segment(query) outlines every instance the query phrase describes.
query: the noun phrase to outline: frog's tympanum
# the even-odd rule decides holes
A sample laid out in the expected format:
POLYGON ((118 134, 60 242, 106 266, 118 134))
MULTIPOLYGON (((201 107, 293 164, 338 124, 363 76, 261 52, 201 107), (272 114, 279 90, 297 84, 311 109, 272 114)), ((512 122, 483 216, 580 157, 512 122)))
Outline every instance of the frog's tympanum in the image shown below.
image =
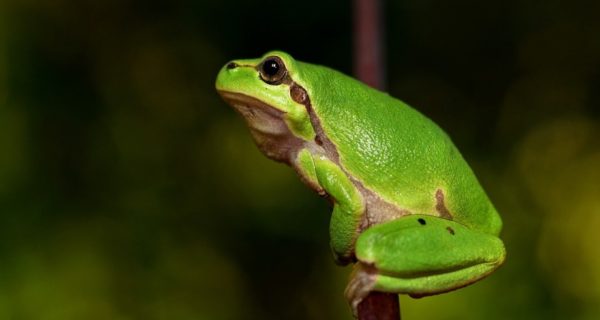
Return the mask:
POLYGON ((451 291, 482 279, 501 265, 505 258, 505 248, 498 236, 502 226, 501 219, 472 171, 450 139, 435 123, 403 102, 330 68, 297 61, 284 52, 272 51, 257 59, 233 60, 220 69, 216 82, 216 88, 225 101, 243 116, 258 147, 267 157, 290 165, 310 188, 331 200, 333 205, 330 227, 330 244, 336 261, 340 264, 356 263, 346 294, 355 312, 360 301, 371 291, 409 294, 415 298, 451 291))

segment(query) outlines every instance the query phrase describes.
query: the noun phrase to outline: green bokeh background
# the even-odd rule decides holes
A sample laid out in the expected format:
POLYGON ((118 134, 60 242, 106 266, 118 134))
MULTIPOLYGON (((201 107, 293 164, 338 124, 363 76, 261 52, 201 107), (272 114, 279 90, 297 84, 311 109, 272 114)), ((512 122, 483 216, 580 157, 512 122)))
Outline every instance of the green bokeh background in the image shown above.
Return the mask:
MULTIPOLYGON (((284 49, 302 60, 324 64, 351 74, 352 49, 350 1, 268 1, 0 0, 0 319, 351 319, 342 294, 350 269, 334 266, 328 250, 328 205, 301 184, 291 169, 264 158, 254 146, 242 120, 216 94, 212 86, 218 69, 231 58, 255 57, 271 49, 284 49)), ((417 300, 401 297, 403 319, 598 319, 600 315, 600 40, 600 1, 537 1, 414 0, 387 2, 388 91, 422 111, 446 129, 473 167, 506 223, 502 235, 509 254, 506 264, 490 278, 457 292, 417 300)))

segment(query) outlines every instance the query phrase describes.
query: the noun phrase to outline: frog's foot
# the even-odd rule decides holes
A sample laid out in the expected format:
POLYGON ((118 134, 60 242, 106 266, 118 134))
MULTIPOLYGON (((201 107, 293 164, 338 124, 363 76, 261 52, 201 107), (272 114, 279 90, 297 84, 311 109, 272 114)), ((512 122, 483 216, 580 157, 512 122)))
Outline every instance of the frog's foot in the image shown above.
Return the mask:
POLYGON ((361 301, 371 292, 375 285, 377 276, 376 269, 372 267, 359 262, 355 264, 350 280, 345 290, 345 295, 351 306, 355 317, 357 317, 357 308, 361 301))
POLYGON ((361 234, 356 243, 356 256, 358 260, 350 282, 346 290, 346 295, 355 313, 359 303, 371 291, 408 294, 414 297, 419 297, 437 294, 461 288, 481 279, 496 269, 504 261, 505 249, 500 239, 493 235, 477 231, 450 220, 424 215, 411 215, 371 227, 361 234))

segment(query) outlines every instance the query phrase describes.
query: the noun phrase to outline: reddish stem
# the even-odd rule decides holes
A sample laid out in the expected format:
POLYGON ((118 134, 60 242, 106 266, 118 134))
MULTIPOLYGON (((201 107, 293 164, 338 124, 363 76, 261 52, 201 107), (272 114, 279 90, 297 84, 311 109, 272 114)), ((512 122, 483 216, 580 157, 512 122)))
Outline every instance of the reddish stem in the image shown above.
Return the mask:
POLYGON ((381 12, 381 0, 354 0, 354 50, 355 54, 354 61, 354 72, 358 79, 373 87, 381 90, 385 89, 385 76, 384 74, 385 66, 383 54, 383 16, 381 12))
MULTIPOLYGON (((381 90, 385 89, 385 77, 384 72, 385 66, 383 54, 383 16, 381 10, 381 0, 354 0, 354 50, 355 54, 354 61, 354 72, 358 79, 373 87, 381 90)), ((383 293, 379 292, 371 292, 358 306, 358 320, 400 320, 400 308, 397 294, 383 293)))
POLYGON ((394 294, 378 292, 371 292, 358 306, 358 320, 400 320, 400 309, 398 295, 394 294))

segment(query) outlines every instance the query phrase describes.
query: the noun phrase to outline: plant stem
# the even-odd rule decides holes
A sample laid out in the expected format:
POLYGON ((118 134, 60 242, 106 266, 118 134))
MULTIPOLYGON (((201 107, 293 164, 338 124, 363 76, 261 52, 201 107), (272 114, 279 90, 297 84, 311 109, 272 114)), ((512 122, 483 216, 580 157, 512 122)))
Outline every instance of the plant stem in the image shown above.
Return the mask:
POLYGON ((400 320, 400 309, 398 295, 393 293, 371 292, 358 306, 358 320, 400 320))
MULTIPOLYGON (((354 0, 354 72, 358 79, 373 87, 381 90, 385 90, 385 63, 383 53, 383 32, 384 28, 381 0, 354 0)), ((397 294, 384 293, 378 292, 372 292, 358 305, 358 316, 359 320, 400 320, 400 311, 399 300, 397 294)))
POLYGON ((382 11, 382 0, 354 0, 354 72, 357 78, 369 85, 380 90, 385 90, 385 72, 384 45, 383 41, 384 35, 384 27, 382 11))

